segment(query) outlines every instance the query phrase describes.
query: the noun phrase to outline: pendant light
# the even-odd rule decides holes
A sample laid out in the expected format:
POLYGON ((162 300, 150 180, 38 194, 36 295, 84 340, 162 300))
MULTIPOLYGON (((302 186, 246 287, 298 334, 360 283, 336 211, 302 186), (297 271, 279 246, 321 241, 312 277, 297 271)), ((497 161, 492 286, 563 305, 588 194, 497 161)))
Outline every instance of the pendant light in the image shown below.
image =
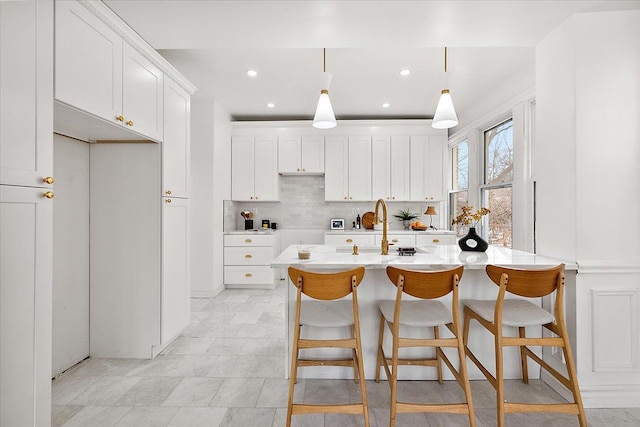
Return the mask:
POLYGON ((337 126, 337 124, 328 94, 328 90, 331 80, 331 74, 326 73, 326 47, 323 50, 323 83, 314 118, 313 123, 313 127, 321 129, 329 129, 337 126))
MULTIPOLYGON (((438 129, 448 129, 458 125, 458 120, 452 100, 449 89, 447 88, 441 90, 441 96, 436 109, 432 122, 432 127, 438 129)), ((445 46, 444 67, 445 75, 447 71, 447 49, 445 46)))

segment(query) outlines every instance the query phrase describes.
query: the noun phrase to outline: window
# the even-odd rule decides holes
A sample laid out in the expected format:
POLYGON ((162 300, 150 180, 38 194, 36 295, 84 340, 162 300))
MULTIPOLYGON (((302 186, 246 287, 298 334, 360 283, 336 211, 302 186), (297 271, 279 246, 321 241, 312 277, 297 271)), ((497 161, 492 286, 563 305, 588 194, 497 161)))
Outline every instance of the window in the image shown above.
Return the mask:
POLYGON ((481 187, 481 196, 484 206, 490 209, 491 213, 485 221, 486 233, 489 243, 512 248, 512 202, 513 160, 513 120, 509 119, 484 131, 484 183, 481 187))
MULTIPOLYGON (((468 141, 465 140, 452 148, 452 190, 450 193, 450 211, 451 220, 461 213, 462 206, 468 206, 469 170, 468 141)), ((467 232, 456 224, 456 229, 458 236, 462 236, 467 232)))

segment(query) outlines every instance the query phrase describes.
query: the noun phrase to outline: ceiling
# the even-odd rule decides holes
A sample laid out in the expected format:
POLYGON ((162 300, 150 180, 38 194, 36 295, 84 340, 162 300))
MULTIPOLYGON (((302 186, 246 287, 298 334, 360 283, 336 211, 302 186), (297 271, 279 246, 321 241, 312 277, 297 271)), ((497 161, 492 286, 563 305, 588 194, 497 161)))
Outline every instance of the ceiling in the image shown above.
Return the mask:
POLYGON ((498 92, 505 100, 531 87, 535 84, 534 63, 535 45, 551 31, 574 13, 597 11, 640 9, 640 0, 618 1, 541 0, 495 1, 346 1, 131 0, 102 0, 200 89, 197 96, 212 97, 237 120, 281 120, 312 119, 322 83, 323 51, 326 47, 326 70, 333 75, 330 96, 337 119, 406 118, 430 118, 434 113, 441 89, 449 87, 462 124, 468 112, 487 102, 498 92), (448 46, 448 72, 444 73, 444 46, 448 46), (398 72, 408 68, 412 74, 403 78, 398 72), (245 73, 251 68, 259 74, 252 78, 245 73), (266 108, 270 101, 275 108, 266 108))

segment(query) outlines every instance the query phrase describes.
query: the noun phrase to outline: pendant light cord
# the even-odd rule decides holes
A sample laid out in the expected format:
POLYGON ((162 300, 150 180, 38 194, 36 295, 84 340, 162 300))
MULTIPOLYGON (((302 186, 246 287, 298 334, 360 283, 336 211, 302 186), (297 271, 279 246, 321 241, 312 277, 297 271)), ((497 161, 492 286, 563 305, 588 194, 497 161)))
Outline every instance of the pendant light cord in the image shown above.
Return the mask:
POLYGON ((327 73, 326 72, 326 48, 323 48, 323 72, 327 73))
POLYGON ((445 74, 447 71, 447 48, 445 45, 444 52, 444 68, 445 74))

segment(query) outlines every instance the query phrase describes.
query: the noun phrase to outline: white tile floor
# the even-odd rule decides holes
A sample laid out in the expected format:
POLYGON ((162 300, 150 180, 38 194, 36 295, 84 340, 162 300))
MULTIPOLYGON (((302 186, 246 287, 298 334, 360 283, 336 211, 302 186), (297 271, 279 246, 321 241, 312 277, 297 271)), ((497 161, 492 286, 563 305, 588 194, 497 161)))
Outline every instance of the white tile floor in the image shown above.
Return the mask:
MULTIPOLYGON (((109 359, 88 359, 53 382, 52 409, 53 426, 76 427, 112 426, 159 427, 280 427, 285 425, 288 381, 284 379, 284 319, 285 285, 281 284, 274 290, 226 290, 213 299, 192 299, 192 323, 163 353, 153 360, 109 359)), ((300 380, 296 388, 296 401, 331 403, 331 399, 360 400, 357 384, 344 380, 300 380)), ((410 381, 399 385, 400 397, 417 396, 435 401, 463 399, 456 382, 410 381)), ((627 409, 587 409, 589 425, 595 427, 640 426, 640 408, 627 409)), ((472 381, 472 389, 478 427, 495 426, 495 397, 492 387, 485 381, 472 381)), ((387 383, 367 381, 371 427, 389 425, 389 388, 387 383)), ((533 427, 578 426, 577 417, 553 414, 515 414, 507 416, 507 425, 533 427)), ((397 426, 467 426, 467 419, 461 415, 419 414, 398 414, 397 426)), ((539 380, 526 385, 518 381, 508 381, 508 394, 535 402, 562 401, 561 397, 539 380)), ((294 416, 292 425, 310 427, 342 427, 363 425, 362 417, 332 414, 294 416)))

